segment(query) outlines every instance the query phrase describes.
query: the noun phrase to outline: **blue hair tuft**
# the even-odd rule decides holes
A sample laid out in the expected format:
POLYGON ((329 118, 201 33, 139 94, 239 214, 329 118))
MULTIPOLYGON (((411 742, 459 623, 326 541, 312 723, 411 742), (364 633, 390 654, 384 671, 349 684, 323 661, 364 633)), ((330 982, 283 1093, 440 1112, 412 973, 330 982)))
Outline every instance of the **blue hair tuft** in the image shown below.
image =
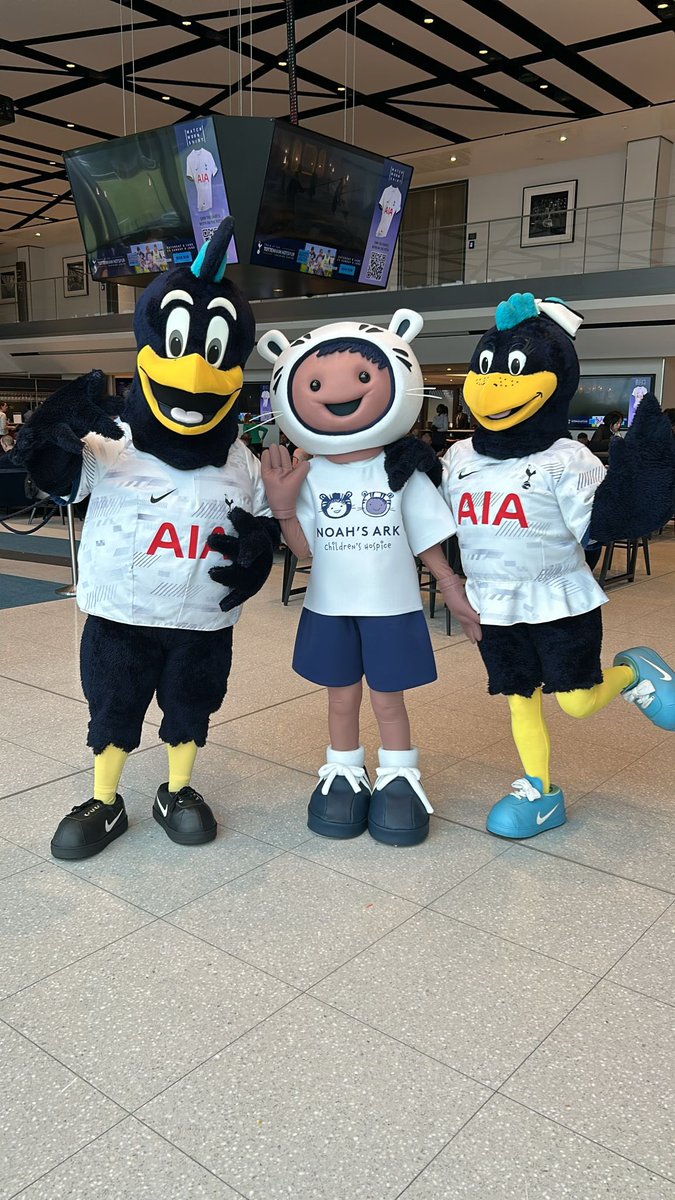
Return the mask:
POLYGON ((496 328, 501 331, 513 328, 526 320, 540 315, 533 293, 514 293, 509 299, 500 303, 496 310, 496 328))

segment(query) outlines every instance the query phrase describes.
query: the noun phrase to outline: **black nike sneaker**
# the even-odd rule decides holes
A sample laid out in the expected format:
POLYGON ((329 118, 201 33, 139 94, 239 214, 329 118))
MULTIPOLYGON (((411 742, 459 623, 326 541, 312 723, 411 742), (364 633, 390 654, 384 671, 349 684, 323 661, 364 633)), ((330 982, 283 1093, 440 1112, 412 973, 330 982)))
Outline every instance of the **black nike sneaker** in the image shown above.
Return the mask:
POLYGON ((159 788, 153 806, 152 813, 154 818, 164 829, 171 840, 182 845, 195 845, 207 843, 216 837, 217 824, 211 810, 203 797, 190 786, 183 787, 176 793, 169 792, 168 784, 162 784, 159 788))
POLYGON ((128 819, 122 796, 117 793, 114 803, 106 804, 94 799, 75 807, 60 823, 51 842, 51 853, 55 858, 65 860, 78 860, 88 858, 99 852, 128 829, 128 819))

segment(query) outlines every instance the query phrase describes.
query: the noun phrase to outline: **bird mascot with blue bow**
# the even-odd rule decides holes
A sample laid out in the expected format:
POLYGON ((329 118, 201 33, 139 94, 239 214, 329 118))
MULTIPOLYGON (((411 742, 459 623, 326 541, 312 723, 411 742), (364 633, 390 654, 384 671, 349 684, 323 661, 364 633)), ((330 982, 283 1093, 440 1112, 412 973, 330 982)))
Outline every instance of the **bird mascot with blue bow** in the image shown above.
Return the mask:
POLYGON ((513 737, 525 772, 489 812, 486 828, 495 835, 524 839, 562 825, 566 818, 563 790, 550 780, 550 738, 544 714, 543 693, 554 693, 560 707, 571 716, 581 719, 601 710, 620 693, 658 727, 675 730, 675 672, 654 649, 638 646, 617 654, 611 667, 601 668, 602 605, 607 599, 586 564, 585 547, 648 535, 672 517, 675 476, 675 440, 654 395, 644 396, 625 438, 612 441, 608 469, 568 433, 568 408, 579 382, 579 364, 573 340, 583 319, 557 298, 538 300, 528 293, 514 295, 497 307, 496 325, 485 333, 473 354, 463 394, 477 425, 472 439, 454 444, 445 457, 442 489, 454 516, 466 581, 466 596, 480 616, 482 636, 478 646, 487 670, 489 693, 506 695, 510 707, 513 737))

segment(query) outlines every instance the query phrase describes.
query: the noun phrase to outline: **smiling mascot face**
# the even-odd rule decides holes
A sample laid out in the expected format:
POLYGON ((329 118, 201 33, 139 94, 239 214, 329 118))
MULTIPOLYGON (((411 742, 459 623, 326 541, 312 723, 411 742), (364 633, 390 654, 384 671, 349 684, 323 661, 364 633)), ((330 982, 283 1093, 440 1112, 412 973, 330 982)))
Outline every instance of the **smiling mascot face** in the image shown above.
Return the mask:
POLYGON ((481 453, 491 454, 491 446, 512 447, 513 456, 518 456, 520 444, 528 453, 530 440, 540 438, 550 441, 567 433, 569 403, 577 388, 579 379, 579 364, 572 340, 581 319, 559 300, 536 301, 531 294, 513 296, 498 307, 496 325, 485 333, 473 354, 464 387, 464 399, 479 426, 477 438, 481 453))
POLYGON ((223 275, 233 222, 228 217, 191 267, 180 267, 158 277, 144 292, 135 311, 134 329, 138 346, 137 371, 124 415, 132 430, 136 447, 180 469, 193 469, 206 465, 223 466, 230 446, 237 436, 236 403, 243 384, 243 368, 255 342, 255 323, 250 305, 240 291, 223 275))

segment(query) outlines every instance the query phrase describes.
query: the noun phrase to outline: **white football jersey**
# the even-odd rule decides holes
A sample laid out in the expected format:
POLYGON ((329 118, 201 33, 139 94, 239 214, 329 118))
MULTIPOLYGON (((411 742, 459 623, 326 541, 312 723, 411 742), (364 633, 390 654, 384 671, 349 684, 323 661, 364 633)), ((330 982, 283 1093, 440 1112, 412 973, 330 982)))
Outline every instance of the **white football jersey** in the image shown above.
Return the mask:
POLYGON ((376 237, 385 237, 388 233, 392 221, 395 214, 401 210, 402 200, 402 196, 399 188, 391 185, 384 189, 379 201, 379 205, 382 211, 381 218, 376 233, 376 237))
POLYGON ((225 564, 222 554, 209 550, 206 540, 213 531, 235 534, 229 519, 230 509, 238 506, 258 516, 271 516, 257 460, 239 440, 230 449, 226 465, 182 472, 135 448, 128 425, 120 423, 125 436, 117 442, 92 433, 86 436, 81 479, 74 502, 91 495, 79 552, 78 606, 85 612, 125 624, 211 631, 236 624, 242 607, 223 613, 218 605, 228 591, 209 577, 209 568, 225 564))
POLYGON ((211 152, 204 148, 195 148, 189 154, 186 161, 186 176, 195 183, 197 194, 197 211, 202 212, 210 211, 213 203, 212 194, 212 181, 218 170, 217 165, 211 152))
POLYGON ((467 595, 483 623, 504 626, 522 622, 534 624, 588 612, 607 600, 587 565, 581 543, 588 530, 595 491, 606 475, 603 465, 586 447, 571 439, 561 438, 545 451, 518 459, 498 460, 476 454, 471 438, 457 443, 444 455, 442 491, 453 512, 467 584, 467 595))
POLYGON ((425 474, 416 470, 400 492, 391 492, 382 453, 373 458, 355 462, 333 462, 323 457, 313 458, 297 504, 297 516, 314 557, 304 605, 313 611, 324 615, 381 616, 408 613, 422 608, 415 556, 454 534, 455 526, 446 504, 425 474))

